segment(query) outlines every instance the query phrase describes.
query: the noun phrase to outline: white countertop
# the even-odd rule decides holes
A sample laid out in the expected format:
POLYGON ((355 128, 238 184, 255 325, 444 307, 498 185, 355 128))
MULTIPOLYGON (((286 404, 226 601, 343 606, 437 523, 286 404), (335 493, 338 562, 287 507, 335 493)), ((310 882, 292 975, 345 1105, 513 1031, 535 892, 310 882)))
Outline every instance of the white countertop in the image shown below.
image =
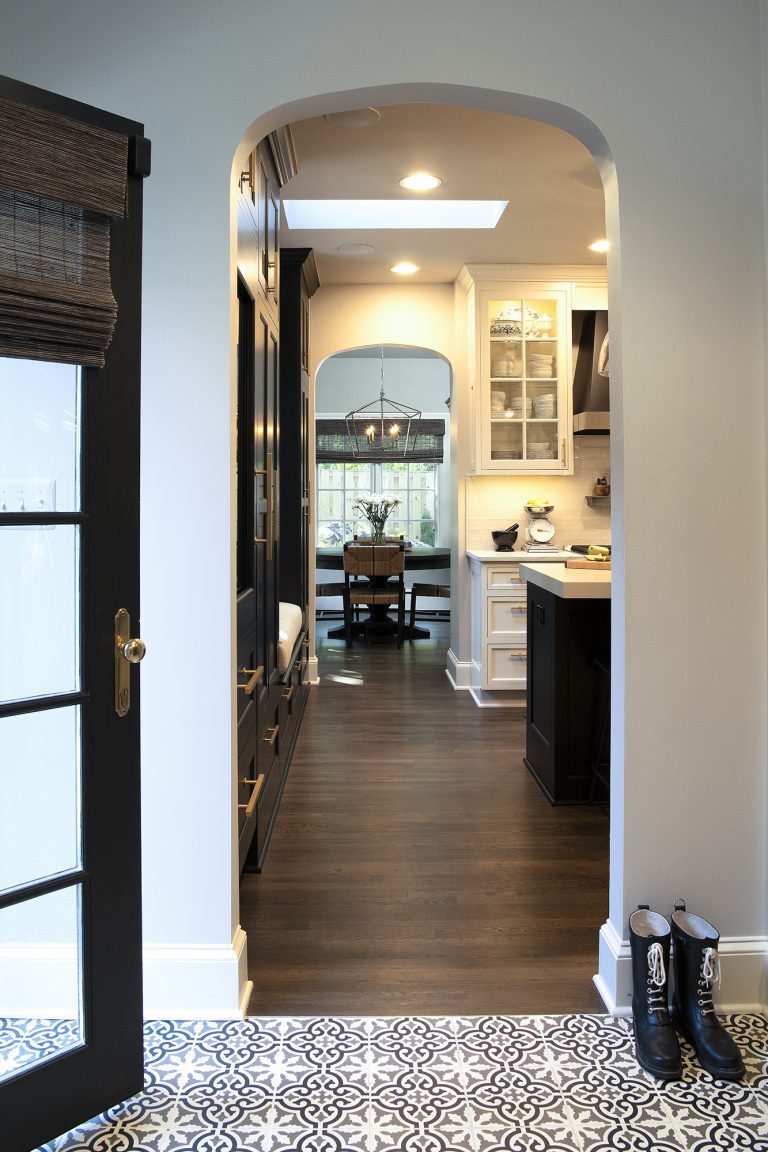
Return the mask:
POLYGON ((467 557, 484 563, 490 561, 505 563, 540 563, 563 562, 574 555, 570 552, 562 551, 551 553, 529 553, 522 549, 510 552, 505 552, 492 549, 488 550, 466 550, 467 557))
POLYGON ((526 580, 562 598, 577 599, 611 599, 611 570, 602 570, 568 569, 564 563, 525 563, 520 567, 520 575, 526 580))

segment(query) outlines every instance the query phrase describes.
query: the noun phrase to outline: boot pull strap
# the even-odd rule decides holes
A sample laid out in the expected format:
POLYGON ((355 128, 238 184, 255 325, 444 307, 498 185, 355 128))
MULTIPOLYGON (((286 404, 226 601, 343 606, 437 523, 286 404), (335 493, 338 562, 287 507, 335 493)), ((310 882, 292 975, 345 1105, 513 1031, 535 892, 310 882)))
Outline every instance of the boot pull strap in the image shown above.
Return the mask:
POLYGON ((674 912, 682 911, 686 911, 686 905, 684 900, 677 898, 674 903, 674 912))

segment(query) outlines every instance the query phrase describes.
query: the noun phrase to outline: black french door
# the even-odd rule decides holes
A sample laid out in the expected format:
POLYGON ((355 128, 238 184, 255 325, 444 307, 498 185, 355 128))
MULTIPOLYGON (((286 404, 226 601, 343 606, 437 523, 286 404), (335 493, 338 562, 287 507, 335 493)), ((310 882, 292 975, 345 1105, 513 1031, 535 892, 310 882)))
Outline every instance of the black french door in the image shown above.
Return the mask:
POLYGON ((132 137, 127 217, 112 222, 110 266, 119 317, 103 370, 10 359, 0 359, 0 395, 4 416, 0 436, 0 625, 0 1141, 4 1152, 26 1152, 140 1090, 143 1085, 141 958, 139 730, 139 579, 139 426, 142 176, 148 150, 141 125, 0 77, 0 96, 46 109, 132 137))

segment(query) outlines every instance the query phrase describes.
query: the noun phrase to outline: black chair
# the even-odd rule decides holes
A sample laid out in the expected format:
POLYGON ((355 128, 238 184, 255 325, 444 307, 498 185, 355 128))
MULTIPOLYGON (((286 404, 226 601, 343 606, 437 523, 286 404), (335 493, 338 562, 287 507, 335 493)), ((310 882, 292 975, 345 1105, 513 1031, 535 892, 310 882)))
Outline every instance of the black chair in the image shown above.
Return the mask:
POLYGON ((405 549, 403 544, 365 545, 349 543, 344 545, 343 562, 345 576, 344 597, 344 614, 347 646, 352 644, 352 615, 357 606, 364 604, 369 608, 369 623, 382 625, 386 621, 388 608, 394 604, 397 608, 397 646, 401 649, 405 615, 405 588, 404 581, 405 549), (361 577, 367 578, 367 583, 362 586, 358 583, 361 577))
POLYGON ((411 589, 411 600, 409 618, 409 629, 413 629, 415 624, 418 597, 441 598, 450 598, 451 592, 450 586, 424 583, 414 582, 411 589))

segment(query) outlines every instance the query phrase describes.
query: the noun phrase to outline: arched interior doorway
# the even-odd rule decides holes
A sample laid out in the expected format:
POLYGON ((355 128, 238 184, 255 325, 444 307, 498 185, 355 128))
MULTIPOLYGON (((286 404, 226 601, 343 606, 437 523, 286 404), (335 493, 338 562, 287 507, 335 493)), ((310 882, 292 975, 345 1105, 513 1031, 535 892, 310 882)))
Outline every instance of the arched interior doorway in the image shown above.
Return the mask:
MULTIPOLYGON (((576 133, 591 150, 602 167, 608 196, 610 201, 610 160, 604 143, 594 128, 576 114, 559 106, 520 98, 458 90, 462 96, 456 103, 504 111, 512 115, 524 114, 563 127, 568 131, 576 133)), ((454 464, 455 469, 450 489, 451 498, 455 511, 453 542, 457 557, 462 553, 465 540, 461 518, 465 508, 466 493, 464 483, 466 472, 466 461, 462 459, 463 421, 467 414, 465 409, 462 415, 458 409, 454 414, 453 434, 457 447, 454 464)), ((409 333, 394 327, 383 333, 373 324, 366 334, 373 340, 389 339, 401 341, 408 339, 409 333)), ((342 111, 342 104, 348 108, 359 106, 361 94, 356 92, 354 104, 342 95, 327 99, 322 111, 342 111)), ((401 99, 405 89, 395 87, 386 91, 386 99, 380 99, 384 93, 366 94, 365 101, 373 103, 386 104, 401 99)), ((260 128, 253 125, 242 146, 247 147, 259 134, 260 128)), ((453 335, 448 343, 447 353, 460 359, 453 335)), ((436 98, 445 100, 448 92, 434 88, 431 94, 436 98)), ((313 100, 313 109, 303 105, 301 111, 310 114, 321 111, 313 100)), ((292 107, 289 112, 292 119, 300 119, 299 109, 292 107)), ((283 122, 277 112, 270 118, 275 120, 274 127, 283 122)), ((461 625, 457 628, 457 646, 462 644, 461 625)), ((609 203, 607 214, 610 234, 611 211, 609 203)), ((614 458, 613 465, 614 469, 621 464, 614 458)), ((458 587, 458 596, 467 590, 458 587)), ((468 620, 465 616, 464 628, 468 630, 468 620)), ((451 88, 451 96, 458 94, 451 88)), ((620 818, 617 811, 613 819, 620 818)), ((264 119, 259 124, 266 127, 264 119)))

